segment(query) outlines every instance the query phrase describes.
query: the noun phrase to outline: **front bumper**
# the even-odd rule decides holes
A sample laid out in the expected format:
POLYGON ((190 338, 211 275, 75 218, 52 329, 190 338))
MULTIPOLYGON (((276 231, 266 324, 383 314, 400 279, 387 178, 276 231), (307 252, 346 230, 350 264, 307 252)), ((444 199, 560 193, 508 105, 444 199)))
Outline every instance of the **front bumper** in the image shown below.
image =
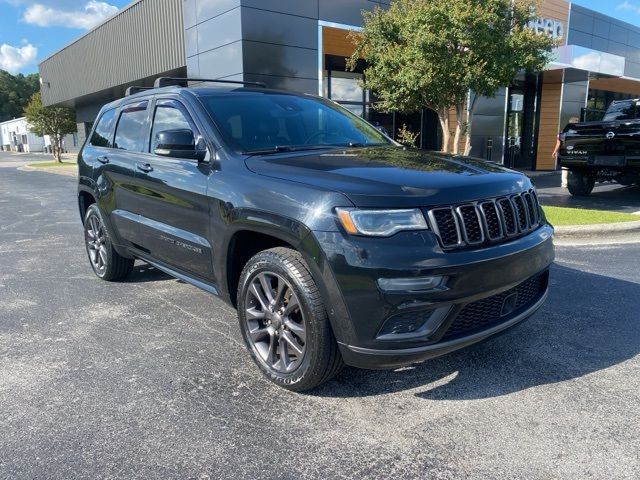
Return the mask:
POLYGON ((373 349, 341 344, 340 349, 345 363, 355 367, 371 369, 382 369, 397 368, 411 364, 420 362, 446 354, 482 341, 514 326, 525 320, 536 312, 544 304, 549 290, 545 290, 538 300, 525 310, 505 321, 497 323, 490 327, 459 338, 418 347, 391 350, 387 349, 373 349))
POLYGON ((565 167, 577 167, 597 169, 600 168, 621 169, 630 168, 640 168, 640 156, 628 156, 623 153, 619 155, 590 154, 586 155, 570 155, 561 153, 558 158, 560 166, 565 167))
POLYGON ((470 329, 452 337, 446 334, 464 308, 486 299, 497 298, 532 278, 545 273, 554 258, 551 226, 544 225, 530 234, 508 242, 479 249, 450 252, 443 252, 431 232, 406 232, 387 239, 355 237, 346 237, 340 232, 315 232, 316 238, 324 251, 335 288, 329 290, 330 317, 345 363, 364 368, 393 368, 438 356, 479 341, 520 322, 535 312, 544 301, 547 287, 546 279, 539 292, 529 298, 528 302, 508 314, 483 323, 480 328, 470 329), (386 322, 401 315, 428 315, 439 309, 447 312, 438 329, 416 336, 382 336, 381 331, 386 322), (435 275, 447 277, 446 288, 427 292, 383 292, 377 285, 378 278, 406 278, 435 275))

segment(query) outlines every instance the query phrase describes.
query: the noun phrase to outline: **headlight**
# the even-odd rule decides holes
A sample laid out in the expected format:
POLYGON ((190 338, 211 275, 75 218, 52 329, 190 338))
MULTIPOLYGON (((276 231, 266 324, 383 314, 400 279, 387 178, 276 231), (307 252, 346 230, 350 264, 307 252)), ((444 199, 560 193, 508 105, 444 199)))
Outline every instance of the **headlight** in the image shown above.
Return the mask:
POLYGON ((360 235, 388 237, 400 231, 415 230, 426 230, 428 227, 424 216, 419 209, 385 210, 366 210, 343 208, 337 208, 336 212, 343 227, 349 234, 360 235))

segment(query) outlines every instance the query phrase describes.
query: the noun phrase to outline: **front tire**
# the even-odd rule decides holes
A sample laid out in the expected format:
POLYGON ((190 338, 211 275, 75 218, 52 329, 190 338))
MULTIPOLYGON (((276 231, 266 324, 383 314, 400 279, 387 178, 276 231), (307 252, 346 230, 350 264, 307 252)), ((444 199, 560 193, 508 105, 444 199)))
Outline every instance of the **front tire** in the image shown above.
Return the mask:
POLYGON ((99 209, 95 203, 88 207, 84 221, 84 228, 85 244, 90 263, 95 274, 100 278, 107 281, 114 281, 126 277, 132 270, 134 263, 134 259, 125 258, 118 254, 114 248, 99 209))
POLYGON ((595 174, 589 171, 572 169, 568 173, 567 185, 570 193, 575 196, 589 196, 594 188, 595 182, 595 174))
POLYGON ((301 254, 289 248, 278 247, 260 252, 249 260, 240 277, 238 292, 238 316, 243 337, 253 359, 265 376, 279 386, 294 391, 304 391, 309 390, 327 381, 339 372, 344 365, 327 316, 325 307, 318 289, 301 254))

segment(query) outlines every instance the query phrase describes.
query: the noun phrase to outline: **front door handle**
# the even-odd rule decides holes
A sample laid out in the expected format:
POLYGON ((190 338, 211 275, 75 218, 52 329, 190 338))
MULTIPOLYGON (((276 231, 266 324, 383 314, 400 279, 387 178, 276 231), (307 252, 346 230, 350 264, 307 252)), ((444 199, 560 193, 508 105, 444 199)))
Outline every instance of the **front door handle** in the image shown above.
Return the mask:
POLYGON ((106 156, 99 156, 101 157, 97 157, 97 161, 103 164, 105 164, 109 163, 109 158, 106 156))
POLYGON ((144 172, 150 172, 154 169, 153 168, 150 164, 146 163, 137 163, 137 169, 144 172))

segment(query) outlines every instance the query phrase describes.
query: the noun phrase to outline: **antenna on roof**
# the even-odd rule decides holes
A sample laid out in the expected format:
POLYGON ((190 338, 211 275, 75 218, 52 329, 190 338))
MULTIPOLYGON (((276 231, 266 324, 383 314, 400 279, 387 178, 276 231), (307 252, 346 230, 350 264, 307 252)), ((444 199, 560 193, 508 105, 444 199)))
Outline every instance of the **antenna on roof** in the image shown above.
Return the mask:
POLYGON ((266 84, 261 82, 250 82, 227 80, 215 79, 193 78, 171 77, 158 77, 154 83, 154 88, 160 88, 168 86, 173 86, 182 84, 186 84, 186 82, 205 82, 210 83, 233 84, 266 88, 266 84))

